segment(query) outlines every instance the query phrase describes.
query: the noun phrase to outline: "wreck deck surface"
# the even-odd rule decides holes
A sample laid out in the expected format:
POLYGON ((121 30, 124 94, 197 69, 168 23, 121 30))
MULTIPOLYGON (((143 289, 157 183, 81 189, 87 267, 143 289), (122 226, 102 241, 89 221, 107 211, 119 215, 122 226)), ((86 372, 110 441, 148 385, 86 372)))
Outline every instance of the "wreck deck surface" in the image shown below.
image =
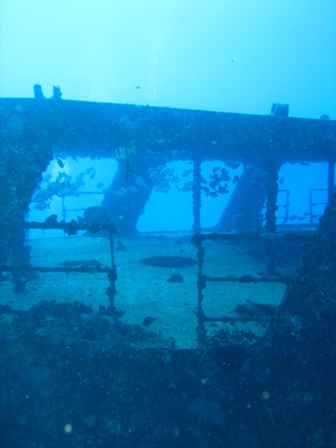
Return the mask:
MULTIPOLYGON (((161 334, 168 344, 172 336, 175 340, 178 348, 197 348, 196 328, 197 324, 196 308, 197 304, 197 265, 180 268, 167 268, 147 266, 139 261, 144 258, 154 256, 181 256, 196 259, 196 250, 190 241, 191 235, 180 234, 142 234, 132 238, 122 238, 127 250, 115 252, 118 277, 115 303, 117 308, 126 312, 120 319, 125 324, 141 324, 148 315, 156 319, 147 329, 161 334), (183 278, 183 283, 171 283, 166 280, 178 272, 183 278)), ((49 272, 40 274, 27 283, 27 291, 23 294, 13 294, 11 280, 0 282, 1 305, 9 304, 13 309, 27 310, 34 305, 45 300, 55 300, 59 302, 83 301, 84 305, 91 305, 95 313, 99 307, 109 305, 105 291, 108 286, 107 274, 103 273, 88 274, 80 273, 49 272)), ((232 322, 225 323, 213 322, 206 324, 207 332, 209 336, 223 327, 233 332, 235 328, 251 331, 256 335, 263 335, 267 322, 233 322, 239 315, 235 313, 236 306, 249 300, 254 303, 277 305, 283 297, 286 286, 282 283, 219 283, 209 284, 205 290, 204 310, 207 316, 232 316, 232 322)), ((63 238, 30 240, 32 266, 57 266, 66 261, 95 259, 108 266, 110 262, 109 242, 107 238, 95 237, 65 237, 63 238)), ((224 242, 207 242, 205 246, 206 252, 204 272, 214 276, 236 275, 237 276, 248 275, 256 276, 266 269, 263 260, 255 261, 250 255, 250 248, 247 243, 237 245, 224 242)), ((278 268, 279 273, 293 276, 298 262, 292 259, 278 268)))

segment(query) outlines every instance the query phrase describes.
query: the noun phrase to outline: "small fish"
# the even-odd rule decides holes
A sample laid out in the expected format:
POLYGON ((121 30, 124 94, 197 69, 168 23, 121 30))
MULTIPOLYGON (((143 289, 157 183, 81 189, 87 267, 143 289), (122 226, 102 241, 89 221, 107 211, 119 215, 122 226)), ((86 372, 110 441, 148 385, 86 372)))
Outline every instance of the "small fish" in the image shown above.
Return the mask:
POLYGON ((235 175, 232 180, 232 183, 235 184, 238 182, 239 178, 239 176, 237 175, 235 175))
POLYGON ((89 178, 92 179, 95 177, 96 173, 95 169, 93 169, 90 174, 89 178))
POLYGON ((72 179, 72 176, 67 174, 67 173, 64 172, 63 175, 64 179, 65 179, 69 181, 72 179))
POLYGON ((194 186, 194 182, 186 182, 183 187, 178 189, 178 191, 190 191, 192 190, 194 186))
POLYGON ((184 185, 184 187, 191 189, 194 187, 194 182, 186 182, 184 185))
POLYGON ((142 324, 144 326, 148 326, 152 324, 157 319, 150 316, 148 316, 144 318, 142 324))
POLYGON ((221 173, 220 180, 223 181, 230 181, 230 178, 228 170, 224 168, 221 169, 221 173))
POLYGON ((59 190, 58 195, 63 198, 67 196, 68 196, 79 195, 75 193, 74 194, 74 190, 70 188, 66 187, 64 187, 59 190))
POLYGON ((123 187, 119 189, 114 192, 115 197, 120 198, 126 196, 128 193, 128 191, 123 187))
POLYGON ((79 181, 82 179, 85 173, 83 172, 79 173, 76 177, 76 180, 79 181))
POLYGON ((141 90, 141 86, 135 86, 135 89, 139 90, 140 88, 141 90))
POLYGON ((227 171, 227 173, 222 172, 220 177, 220 181, 222 181, 227 182, 231 180, 230 176, 227 171))
POLYGON ((90 167, 85 170, 85 174, 90 174, 93 169, 95 169, 92 167, 94 166, 90 167))
POLYGON ((189 169, 190 170, 186 170, 182 173, 182 177, 186 177, 190 175, 192 171, 189 169))
POLYGON ((223 186, 219 186, 217 190, 218 193, 221 194, 228 194, 229 192, 227 188, 225 187, 227 186, 221 187, 223 186))
POLYGON ((47 203, 40 201, 42 202, 38 202, 34 205, 34 209, 43 211, 44 210, 45 210, 50 207, 49 206, 47 203))
POLYGON ((70 176, 66 178, 65 178, 62 184, 63 187, 70 188, 71 182, 71 176, 70 176))
POLYGON ((57 162, 60 167, 60 168, 64 168, 65 165, 63 161, 59 158, 57 158, 57 162))
POLYGON ((159 192, 166 194, 167 193, 170 191, 170 187, 168 186, 164 187, 161 187, 159 190, 159 192))
POLYGON ((215 189, 217 187, 218 183, 218 181, 214 180, 213 180, 209 182, 209 187, 213 189, 215 189))
POLYGON ((64 177, 64 174, 66 173, 62 172, 59 171, 57 176, 55 180, 56 182, 60 182, 64 177))
POLYGON ((70 184, 69 187, 70 188, 74 191, 77 191, 81 186, 85 186, 85 184, 82 178, 78 181, 70 184))
POLYGON ((229 161, 225 163, 225 166, 227 166, 233 169, 237 169, 240 165, 240 162, 233 162, 229 161))
POLYGON ((56 194, 60 188, 60 186, 61 186, 59 182, 52 182, 48 184, 47 189, 51 191, 54 194, 56 194))
POLYGON ((98 189, 102 188, 104 186, 104 182, 98 182, 96 186, 98 189))
POLYGON ((169 176, 173 174, 174 171, 175 170, 168 167, 165 167, 165 168, 161 170, 159 174, 163 176, 169 176))
POLYGON ((283 184, 284 182, 284 177, 281 177, 278 182, 279 184, 283 184))
MULTIPOLYGON (((51 198, 54 194, 50 189, 44 189, 46 190, 41 190, 34 196, 39 200, 46 200, 51 198)), ((39 202, 41 201, 36 201, 39 202)))
POLYGON ((304 166, 308 166, 311 164, 308 162, 300 162, 300 165, 304 166))

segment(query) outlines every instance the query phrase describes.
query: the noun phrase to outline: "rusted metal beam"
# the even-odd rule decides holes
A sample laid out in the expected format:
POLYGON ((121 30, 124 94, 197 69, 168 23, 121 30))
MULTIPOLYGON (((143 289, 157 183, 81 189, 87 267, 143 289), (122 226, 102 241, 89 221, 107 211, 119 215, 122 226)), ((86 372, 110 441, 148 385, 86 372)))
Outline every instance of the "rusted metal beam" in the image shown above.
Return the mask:
POLYGON ((6 138, 17 140, 29 138, 31 142, 44 140, 53 146, 60 155, 102 157, 111 156, 113 149, 119 147, 136 146, 137 154, 160 153, 167 151, 175 151, 179 158, 186 158, 201 148, 205 160, 217 158, 247 162, 262 159, 269 155, 280 161, 298 162, 303 161, 328 161, 336 156, 336 122, 332 120, 321 120, 205 111, 105 103, 61 100, 46 100, 11 98, 0 98, 0 113, 1 127, 6 130, 6 138))

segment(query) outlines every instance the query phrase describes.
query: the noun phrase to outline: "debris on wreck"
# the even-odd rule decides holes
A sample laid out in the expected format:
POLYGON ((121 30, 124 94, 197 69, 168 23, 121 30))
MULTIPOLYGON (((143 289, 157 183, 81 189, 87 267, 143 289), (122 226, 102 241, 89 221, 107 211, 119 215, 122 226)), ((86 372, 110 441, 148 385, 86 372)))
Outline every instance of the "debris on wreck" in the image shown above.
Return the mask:
POLYGON ((179 283, 183 282, 183 277, 178 273, 177 273, 173 275, 166 280, 168 282, 175 283, 179 283))
POLYGON ((153 324, 156 319, 151 316, 148 316, 144 318, 142 324, 144 326, 148 326, 152 324, 153 324))

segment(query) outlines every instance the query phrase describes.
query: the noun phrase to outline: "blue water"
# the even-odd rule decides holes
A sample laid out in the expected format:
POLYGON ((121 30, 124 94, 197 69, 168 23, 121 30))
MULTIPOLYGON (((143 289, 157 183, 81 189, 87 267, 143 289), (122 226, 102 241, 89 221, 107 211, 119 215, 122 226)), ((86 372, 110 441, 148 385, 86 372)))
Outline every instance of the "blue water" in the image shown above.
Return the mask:
MULTIPOLYGON (((130 171, 115 188, 114 180, 125 170, 125 154, 114 152, 114 158, 76 158, 55 154, 28 204, 17 195, 16 182, 34 170, 30 158, 17 162, 19 136, 27 113, 19 103, 16 112, 0 109, 0 195, 1 241, 12 235, 12 247, 0 274, 0 448, 299 448, 336 448, 336 370, 335 194, 328 200, 328 163, 286 163, 279 168, 276 220, 277 235, 304 230, 305 234, 283 241, 232 240, 213 239, 202 244, 192 239, 195 214, 193 210, 193 166, 190 160, 161 161, 141 176, 129 153, 130 171), (120 231, 114 235, 116 266, 110 252, 110 240, 101 232, 96 240, 82 230, 74 238, 59 230, 22 230, 21 216, 26 212, 26 221, 44 222, 46 218, 82 223, 85 209, 104 206, 120 231), (140 259, 167 256, 178 257, 179 267, 142 266, 140 259), (80 242, 94 242, 107 272, 101 273, 80 242), (194 344, 178 345, 191 326, 194 344), (51 272, 30 270, 31 259, 42 268, 59 268, 51 272), (132 233, 123 232, 134 215, 136 220, 132 233), (113 309, 115 297, 118 306, 126 295, 125 310, 113 309), (148 199, 138 209, 139 199, 147 187, 148 199), (181 267, 182 257, 192 258, 190 267, 181 267), (83 273, 88 261, 93 265, 91 273, 83 273), (61 266, 74 268, 66 274, 61 266), (216 317, 204 324, 205 316, 216 317), (63 255, 67 264, 58 263, 63 255)), ((336 118, 336 0, 118 0, 48 0, 1 0, 0 5, 0 98, 33 98, 33 85, 40 84, 47 102, 52 100, 53 86, 60 86, 63 101, 70 100, 265 115, 270 115, 272 103, 289 104, 289 117, 318 119, 324 114, 336 118)), ((224 230, 217 227, 246 167, 231 167, 218 154, 218 160, 202 160, 201 233, 224 230), (220 172, 226 180, 217 180, 220 172)), ((265 231, 266 197, 261 195, 263 203, 258 204, 259 234, 265 231)), ((238 223, 242 221, 238 211, 232 220, 238 223)), ((245 222, 246 232, 253 228, 252 222, 245 222)), ((336 131, 330 131, 330 141, 335 141, 336 131)))
MULTIPOLYGON (((78 159, 64 158, 65 165, 62 170, 55 159, 51 162, 43 176, 48 181, 39 183, 36 192, 46 189, 49 183, 54 182, 60 172, 72 177, 71 183, 77 182, 75 177, 94 166, 95 175, 92 179, 89 174, 83 174, 83 184, 76 190, 77 196, 68 195, 61 199, 56 193, 47 203, 48 207, 44 210, 38 210, 34 208, 36 203, 32 202, 28 219, 40 221, 54 213, 61 219, 70 220, 82 215, 85 208, 95 205, 102 205, 104 194, 113 183, 113 179, 118 167, 118 161, 114 159, 78 159)), ((316 224, 323 213, 327 200, 327 163, 313 163, 306 165, 285 163, 279 171, 278 216, 277 224, 282 224, 286 206, 289 219, 287 225, 311 223, 309 197, 311 192, 312 201, 314 205, 314 216, 313 223, 316 224)), ((192 230, 193 223, 192 206, 192 191, 179 191, 179 186, 174 182, 169 181, 169 190, 165 192, 157 191, 154 187, 143 214, 138 218, 137 229, 141 232, 176 231, 192 230)), ((217 224, 236 185, 230 182, 227 193, 214 198, 203 193, 202 198, 201 224, 204 229, 213 227, 217 224)), ((186 171, 190 171, 191 161, 180 162, 171 162, 167 167, 172 167, 176 176, 180 178, 180 184, 192 181, 192 173, 185 177, 181 175, 186 171)), ((213 168, 217 166, 224 167, 224 163, 220 161, 202 163, 202 175, 206 178, 210 175, 213 168)), ((35 230, 30 232, 30 238, 57 236, 62 235, 62 231, 53 231, 47 235, 41 231, 35 230)), ((236 170, 229 169, 231 177, 240 176, 244 168, 241 164, 236 170)))

